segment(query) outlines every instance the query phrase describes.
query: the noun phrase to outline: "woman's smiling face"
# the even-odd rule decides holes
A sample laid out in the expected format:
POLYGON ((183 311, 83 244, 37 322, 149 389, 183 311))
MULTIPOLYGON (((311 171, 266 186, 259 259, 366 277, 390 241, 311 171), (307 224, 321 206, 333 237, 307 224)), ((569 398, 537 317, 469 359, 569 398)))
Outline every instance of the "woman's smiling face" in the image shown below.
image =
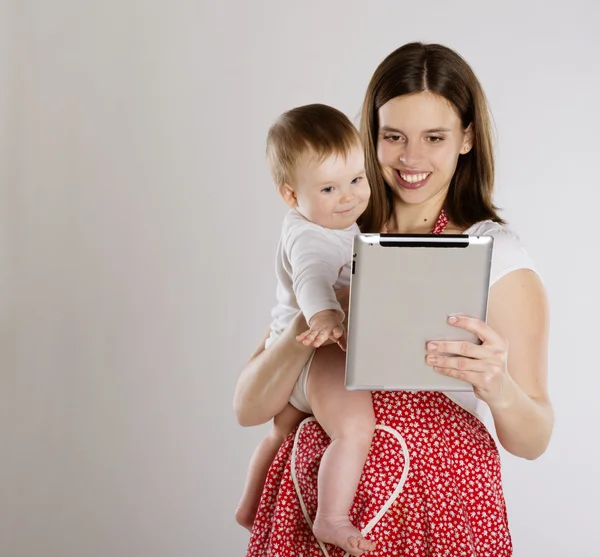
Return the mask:
POLYGON ((418 204, 434 198, 444 198, 456 169, 459 156, 469 151, 472 145, 472 125, 464 130, 459 117, 453 106, 441 96, 428 92, 421 92, 391 99, 378 110, 379 128, 377 144, 377 155, 385 180, 402 202, 409 204, 418 204))

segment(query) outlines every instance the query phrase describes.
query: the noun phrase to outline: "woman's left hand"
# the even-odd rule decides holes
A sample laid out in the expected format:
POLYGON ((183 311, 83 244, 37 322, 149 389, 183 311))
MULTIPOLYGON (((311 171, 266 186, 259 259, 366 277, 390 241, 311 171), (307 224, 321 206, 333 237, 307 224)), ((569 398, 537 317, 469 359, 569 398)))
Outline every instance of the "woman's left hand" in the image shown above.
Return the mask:
POLYGON ((473 333, 482 341, 481 345, 465 341, 432 341, 427 343, 427 354, 426 362, 433 367, 436 372, 470 383, 473 387, 476 396, 490 405, 501 405, 506 403, 513 381, 508 372, 508 342, 502 338, 488 325, 480 320, 464 316, 453 316, 448 319, 448 323, 456 327, 464 329, 473 333))

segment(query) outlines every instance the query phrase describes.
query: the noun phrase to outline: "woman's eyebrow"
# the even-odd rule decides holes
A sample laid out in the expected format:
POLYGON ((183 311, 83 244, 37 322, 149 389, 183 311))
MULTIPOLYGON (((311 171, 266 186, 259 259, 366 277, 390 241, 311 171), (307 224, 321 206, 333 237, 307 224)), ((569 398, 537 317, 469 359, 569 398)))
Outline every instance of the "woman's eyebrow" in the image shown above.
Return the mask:
MULTIPOLYGON (((449 132, 453 131, 449 128, 446 128, 440 127, 438 128, 434 128, 426 130, 422 133, 432 133, 449 132)), ((394 132, 403 134, 405 133, 400 130, 389 126, 382 126, 379 131, 388 132, 394 132)))
POLYGON ((403 132, 395 128, 394 128, 387 126, 382 126, 379 131, 395 132, 399 133, 403 133, 403 132))

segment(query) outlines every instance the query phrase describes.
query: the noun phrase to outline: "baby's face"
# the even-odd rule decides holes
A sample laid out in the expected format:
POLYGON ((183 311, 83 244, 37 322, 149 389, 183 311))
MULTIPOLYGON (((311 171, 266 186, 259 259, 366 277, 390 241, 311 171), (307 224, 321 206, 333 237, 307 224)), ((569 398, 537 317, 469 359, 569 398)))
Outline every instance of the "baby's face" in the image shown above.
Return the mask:
POLYGON ((295 182, 293 187, 297 204, 296 208, 305 218, 318 225, 332 229, 344 229, 354 224, 361 214, 365 211, 370 195, 370 188, 365 174, 364 153, 362 147, 357 146, 349 152, 348 157, 338 156, 331 156, 320 161, 313 155, 307 154, 299 163, 295 173, 295 182))

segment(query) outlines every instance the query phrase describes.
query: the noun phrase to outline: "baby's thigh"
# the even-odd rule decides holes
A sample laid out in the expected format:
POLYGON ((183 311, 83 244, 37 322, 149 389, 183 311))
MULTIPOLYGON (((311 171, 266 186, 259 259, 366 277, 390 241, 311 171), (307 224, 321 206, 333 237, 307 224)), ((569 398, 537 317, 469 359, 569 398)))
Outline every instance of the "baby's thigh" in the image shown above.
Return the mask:
POLYGON ((371 393, 367 391, 348 391, 345 386, 345 353, 336 345, 330 345, 316 350, 308 377, 307 388, 307 399, 317 420, 331 438, 348 433, 352 433, 354 437, 362 432, 367 436, 373 432, 375 421, 371 393))
POLYGON ((281 412, 274 417, 273 422, 273 429, 272 433, 283 441, 300 423, 304 419, 310 415, 299 410, 289 403, 288 403, 281 412))

